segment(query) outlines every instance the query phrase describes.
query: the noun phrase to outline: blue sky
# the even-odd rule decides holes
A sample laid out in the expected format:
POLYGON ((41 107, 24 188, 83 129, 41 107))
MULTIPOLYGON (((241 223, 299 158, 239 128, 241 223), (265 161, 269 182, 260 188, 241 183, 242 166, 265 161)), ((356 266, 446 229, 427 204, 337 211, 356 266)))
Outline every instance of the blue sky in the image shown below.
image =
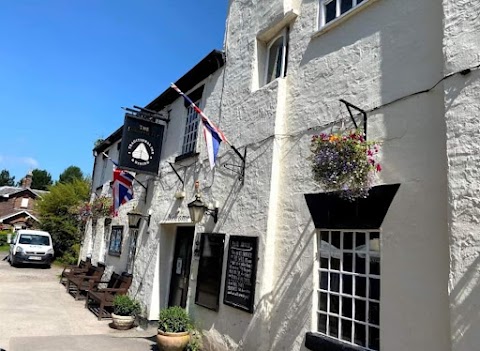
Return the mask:
POLYGON ((94 141, 108 136, 123 123, 123 106, 144 106, 165 90, 171 81, 175 81, 212 50, 222 49, 228 1, 210 0, 135 0, 1 0, 0 5, 0 169, 6 169, 19 180, 31 168, 46 169, 56 181, 61 172, 70 165, 77 165, 87 174, 91 173, 93 163, 92 150, 94 141))

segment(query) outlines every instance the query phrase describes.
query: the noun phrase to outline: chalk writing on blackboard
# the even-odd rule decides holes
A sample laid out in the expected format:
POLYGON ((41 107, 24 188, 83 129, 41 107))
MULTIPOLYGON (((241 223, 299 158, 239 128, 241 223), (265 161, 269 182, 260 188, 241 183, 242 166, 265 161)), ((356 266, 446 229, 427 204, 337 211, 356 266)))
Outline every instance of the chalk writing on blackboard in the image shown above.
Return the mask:
POLYGON ((225 286, 224 303, 228 305, 248 311, 253 312, 255 286, 257 253, 257 246, 258 238, 254 237, 236 236, 231 236, 229 244, 226 279, 225 286))

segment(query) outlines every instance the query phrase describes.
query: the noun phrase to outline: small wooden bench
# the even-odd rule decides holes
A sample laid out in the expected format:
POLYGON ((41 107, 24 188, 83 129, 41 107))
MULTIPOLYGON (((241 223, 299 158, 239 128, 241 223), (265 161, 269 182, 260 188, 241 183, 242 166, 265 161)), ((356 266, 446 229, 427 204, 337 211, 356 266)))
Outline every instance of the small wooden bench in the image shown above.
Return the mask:
POLYGON ((121 275, 117 275, 116 283, 111 284, 115 287, 100 288, 89 290, 87 294, 85 307, 87 308, 98 317, 99 321, 103 318, 109 318, 110 314, 107 310, 107 308, 113 307, 113 301, 116 295, 126 295, 131 285, 133 277, 131 274, 125 272, 121 275))
POLYGON ((80 274, 72 276, 67 279, 66 288, 68 293, 75 297, 75 300, 77 300, 81 297, 81 293, 94 289, 96 285, 100 283, 105 269, 105 265, 99 262, 97 266, 91 266, 85 274, 80 274))
POLYGON ((88 258, 85 260, 81 260, 78 265, 71 265, 65 266, 60 276, 60 278, 59 282, 62 284, 66 284, 67 278, 77 274, 84 274, 87 272, 91 265, 91 260, 92 259, 88 258))

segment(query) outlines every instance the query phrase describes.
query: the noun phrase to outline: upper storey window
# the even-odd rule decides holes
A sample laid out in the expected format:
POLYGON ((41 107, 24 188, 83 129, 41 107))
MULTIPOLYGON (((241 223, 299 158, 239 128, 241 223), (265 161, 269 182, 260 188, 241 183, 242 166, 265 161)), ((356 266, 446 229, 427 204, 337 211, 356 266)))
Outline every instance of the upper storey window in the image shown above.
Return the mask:
POLYGON ((287 61, 288 47, 288 38, 286 29, 284 29, 279 36, 270 41, 267 47, 266 71, 265 78, 265 84, 267 84, 279 77, 284 77, 286 74, 287 61))
POLYGON ((320 28, 324 26, 347 13, 363 3, 370 1, 368 0, 320 0, 320 7, 319 26, 320 28))

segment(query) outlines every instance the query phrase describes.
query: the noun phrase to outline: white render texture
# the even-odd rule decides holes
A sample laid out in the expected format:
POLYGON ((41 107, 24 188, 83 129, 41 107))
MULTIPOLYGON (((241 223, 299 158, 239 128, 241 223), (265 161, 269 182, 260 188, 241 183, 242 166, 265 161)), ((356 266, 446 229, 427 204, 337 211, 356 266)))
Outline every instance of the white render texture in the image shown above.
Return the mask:
MULTIPOLYGON (((318 1, 273 0, 249 2, 231 0, 229 8, 225 48, 226 66, 196 86, 205 86, 201 107, 240 151, 247 147, 247 168, 243 186, 235 174, 222 167, 227 163, 240 164, 238 157, 223 143, 215 170, 210 170, 201 133, 197 143, 199 158, 175 163, 176 168, 185 179, 185 199, 173 198, 182 185, 167 163, 180 154, 186 110, 181 97, 168 107, 172 119, 165 133, 160 174, 156 180, 140 176, 149 186, 148 194, 138 185, 135 190, 141 197, 124 207, 111 225, 121 223, 127 228, 126 213, 136 205, 145 213, 152 211, 150 226, 141 227, 131 294, 141 300, 146 309, 145 318, 155 320, 161 307, 167 307, 176 228, 167 218, 188 214, 186 205, 194 197, 194 180, 199 180, 204 202, 218 201, 220 205, 219 221, 215 225, 208 215, 196 228, 196 239, 203 232, 226 233, 226 248, 229 235, 259 236, 259 255, 254 314, 245 313, 222 303, 226 256, 224 262, 219 312, 211 311, 194 304, 198 260, 192 260, 187 308, 202 329, 212 350, 268 350, 304 351, 305 332, 314 331, 316 323, 314 283, 315 269, 315 231, 303 194, 322 191, 312 180, 308 162, 311 135, 341 129, 343 119, 347 128, 351 127, 347 110, 338 100, 344 99, 368 111, 368 139, 381 141, 382 170, 377 184, 402 184, 382 225, 381 340, 381 350, 469 351, 479 349, 480 318, 475 308, 480 302, 478 279, 480 239, 478 231, 480 181, 478 136, 480 109, 480 74, 478 70, 462 75, 458 71, 480 64, 480 5, 479 1, 427 0, 371 0, 358 12, 321 31, 317 28, 318 1), (263 69, 264 45, 285 25, 290 26, 288 75, 262 87, 258 71, 263 69)), ((100 225, 95 239, 86 234, 83 252, 104 250, 107 244, 100 225)), ((125 245, 120 258, 105 256, 107 264, 117 269, 125 269, 127 249, 125 245)), ((103 254, 94 251, 93 257, 99 261, 103 254)), ((128 232, 125 228, 124 245, 128 242, 128 232)))

